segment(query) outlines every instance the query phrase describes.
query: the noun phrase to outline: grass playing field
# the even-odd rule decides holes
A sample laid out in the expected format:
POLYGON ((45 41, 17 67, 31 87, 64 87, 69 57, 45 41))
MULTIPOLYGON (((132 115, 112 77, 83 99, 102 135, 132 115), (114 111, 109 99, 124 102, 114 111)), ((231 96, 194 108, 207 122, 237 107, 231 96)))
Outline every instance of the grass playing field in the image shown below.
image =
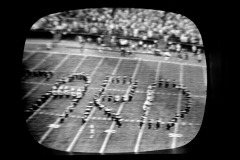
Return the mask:
MULTIPOLYGON (((88 73, 91 77, 92 81, 86 94, 80 101, 75 109, 59 128, 50 128, 49 125, 55 123, 58 117, 70 103, 72 99, 51 99, 44 104, 38 112, 27 121, 29 130, 36 140, 47 147, 63 151, 102 153, 137 152, 167 149, 181 146, 191 141, 196 135, 200 128, 204 112, 206 97, 206 78, 205 76, 206 68, 203 64, 197 64, 192 61, 189 63, 185 61, 178 62, 174 60, 165 61, 163 58, 143 55, 134 55, 130 57, 123 58, 117 53, 113 53, 107 52, 99 53, 95 50, 85 50, 84 54, 75 49, 58 48, 52 51, 42 51, 43 44, 26 44, 22 63, 24 68, 29 69, 52 70, 55 76, 47 82, 42 78, 28 78, 22 80, 22 97, 23 105, 27 108, 37 100, 41 95, 50 90, 52 85, 58 78, 66 76, 73 72, 83 72, 88 73), (146 92, 148 85, 157 80, 160 75, 166 78, 175 79, 178 83, 182 83, 190 90, 193 95, 193 106, 187 116, 178 125, 177 129, 166 130, 164 123, 159 130, 150 129, 146 126, 139 130, 139 120, 143 112, 142 107, 146 97, 146 92), (115 104, 106 101, 106 105, 111 107, 113 111, 121 113, 123 120, 122 126, 120 129, 97 108, 93 109, 90 115, 90 120, 83 125, 80 118, 83 114, 88 102, 92 100, 93 96, 100 87, 102 80, 108 75, 130 76, 140 81, 132 102, 115 104), (94 125, 95 129, 94 137, 90 139, 90 125, 94 125), (115 133, 110 133, 103 132, 108 129, 115 130, 115 133), (171 137, 172 132, 175 137, 171 137)), ((173 89, 157 89, 153 105, 148 114, 148 118, 152 119, 162 118, 163 122, 169 121, 182 106, 177 104, 182 103, 177 92, 173 89)), ((129 87, 127 84, 109 84, 107 88, 107 93, 122 95, 126 93, 129 87)), ((68 85, 79 87, 84 85, 82 81, 75 81, 68 85)))

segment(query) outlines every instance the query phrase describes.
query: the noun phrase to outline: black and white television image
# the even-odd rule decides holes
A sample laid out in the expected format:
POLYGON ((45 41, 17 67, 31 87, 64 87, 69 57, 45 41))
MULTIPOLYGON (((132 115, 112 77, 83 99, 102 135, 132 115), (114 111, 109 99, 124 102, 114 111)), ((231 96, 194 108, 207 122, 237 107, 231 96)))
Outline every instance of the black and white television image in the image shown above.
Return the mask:
POLYGON ((35 140, 44 147, 69 153, 95 153, 99 154, 118 153, 130 153, 135 154, 177 148, 190 143, 197 135, 200 130, 204 115, 207 92, 207 66, 204 47, 200 32, 194 22, 180 13, 176 13, 158 10, 138 8, 88 8, 48 14, 35 22, 32 26, 25 43, 22 61, 22 75, 21 79, 23 112, 29 131, 35 140))

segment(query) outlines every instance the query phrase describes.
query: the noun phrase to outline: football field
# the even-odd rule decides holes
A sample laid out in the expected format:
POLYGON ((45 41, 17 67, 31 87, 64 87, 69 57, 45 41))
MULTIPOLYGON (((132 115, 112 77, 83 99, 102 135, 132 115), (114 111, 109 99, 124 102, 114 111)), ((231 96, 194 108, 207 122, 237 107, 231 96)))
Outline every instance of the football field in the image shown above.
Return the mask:
MULTIPOLYGON (((53 51, 41 50, 42 45, 34 45, 30 44, 25 46, 22 64, 25 69, 48 70, 54 72, 54 76, 48 81, 43 78, 39 78, 33 77, 22 80, 22 101, 25 108, 29 107, 44 93, 51 90, 51 88, 58 78, 65 77, 74 72, 84 72, 90 75, 91 79, 91 83, 84 97, 80 100, 75 109, 59 128, 48 127, 51 124, 57 124, 59 115, 63 113, 66 108, 71 102, 72 98, 53 99, 51 98, 42 105, 32 116, 28 117, 27 122, 30 132, 38 142, 47 147, 62 151, 73 152, 106 153, 122 153, 127 152, 134 153, 157 150, 168 149, 181 146, 188 143, 195 137, 200 128, 204 112, 206 97, 206 66, 202 64, 187 63, 187 61, 182 62, 168 61, 160 58, 137 56, 125 57, 121 57, 116 53, 104 53, 99 54, 94 50, 85 50, 82 54, 76 49, 57 49, 53 51), (93 95, 100 89, 103 79, 108 75, 127 76, 140 81, 132 102, 114 104, 106 101, 106 105, 110 107, 115 112, 120 113, 123 119, 122 127, 118 128, 113 121, 105 116, 103 112, 97 108, 93 108, 86 123, 82 125, 81 118, 88 103, 92 101, 93 95), (140 130, 139 125, 139 120, 143 112, 142 106, 146 98, 147 87, 153 82, 158 80, 159 76, 173 80, 174 79, 178 83, 184 84, 193 95, 193 105, 188 115, 173 128, 166 130, 165 124, 178 112, 181 110, 182 98, 175 89, 160 88, 156 89, 154 102, 147 115, 148 119, 155 119, 160 118, 164 121, 159 130, 156 130, 145 125, 140 130), (95 129, 94 137, 90 139, 90 125, 94 125, 95 129)), ((129 91, 129 84, 118 84, 108 83, 106 92, 115 95, 122 95, 129 91)), ((70 86, 82 87, 85 84, 81 81, 75 81, 68 84, 70 86)))

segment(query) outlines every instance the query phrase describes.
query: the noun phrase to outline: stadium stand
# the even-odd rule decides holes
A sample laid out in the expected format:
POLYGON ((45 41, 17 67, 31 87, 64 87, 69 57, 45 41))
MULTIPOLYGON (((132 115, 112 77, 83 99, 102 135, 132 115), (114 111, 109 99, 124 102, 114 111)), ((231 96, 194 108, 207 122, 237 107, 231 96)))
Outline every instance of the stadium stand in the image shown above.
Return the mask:
MULTIPOLYGON (((77 35, 81 35, 85 41, 89 41, 96 42, 98 37, 102 38, 105 47, 110 47, 110 49, 116 47, 116 46, 120 48, 124 47, 124 51, 130 55, 135 51, 140 51, 149 54, 153 54, 158 56, 171 57, 171 53, 176 53, 178 46, 181 45, 181 51, 188 51, 195 53, 194 56, 204 53, 202 40, 199 31, 193 22, 184 16, 168 12, 142 9, 122 8, 96 8, 94 9, 73 10, 49 15, 40 19, 33 25, 32 30, 40 32, 50 32, 55 36, 57 36, 56 32, 60 30, 62 35, 73 35, 74 38, 77 35), (127 40, 124 45, 121 44, 123 40, 127 40)), ((177 56, 181 59, 185 57, 185 60, 189 59, 186 53, 178 52, 177 56)))
POLYGON ((69 31, 78 32, 82 32, 96 34, 102 34, 107 32, 114 35, 118 36, 133 37, 140 38, 155 39, 157 38, 174 39, 184 43, 188 42, 193 44, 202 45, 201 37, 199 32, 193 22, 187 18, 179 14, 176 14, 169 12, 151 10, 139 9, 133 9, 125 8, 121 9, 101 8, 96 9, 76 10, 54 14, 42 18, 33 26, 36 28, 48 29, 60 24, 64 27, 69 31))

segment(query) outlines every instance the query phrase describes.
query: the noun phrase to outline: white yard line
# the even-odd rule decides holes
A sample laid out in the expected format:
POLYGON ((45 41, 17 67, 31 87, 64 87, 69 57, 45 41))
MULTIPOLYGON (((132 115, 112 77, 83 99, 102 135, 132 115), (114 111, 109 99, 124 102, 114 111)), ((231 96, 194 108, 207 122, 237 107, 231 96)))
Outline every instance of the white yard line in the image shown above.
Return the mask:
POLYGON ((88 56, 84 55, 84 56, 81 60, 79 64, 76 66, 72 72, 76 72, 78 69, 83 63, 88 56))
MULTIPOLYGON (((99 152, 99 153, 103 154, 107 144, 111 135, 111 132, 108 132, 106 136, 99 152)), ((137 64, 133 74, 132 79, 135 79, 136 75, 140 65, 141 59, 137 64)), ((123 104, 122 102, 117 112, 117 114, 120 114, 122 110, 125 103, 124 101, 123 104)), ((109 129, 109 130, 113 130, 113 129, 115 125, 115 121, 113 121, 109 129)), ((127 89, 126 94, 128 94, 129 90, 130 92, 131 86, 131 84, 128 88, 128 91, 127 89)))
POLYGON ((33 67, 29 70, 34 70, 44 63, 46 60, 47 59, 51 56, 53 55, 49 54, 45 57, 38 63, 33 67))
POLYGON ((23 58, 22 61, 23 62, 29 59, 35 52, 29 52, 28 51, 29 55, 23 58))
MULTIPOLYGON (((37 114, 38 114, 39 111, 44 107, 51 101, 53 97, 50 97, 47 101, 36 110, 26 121, 26 122, 30 122, 28 121, 30 120, 37 114)), ((75 67, 74 71, 76 71, 86 58, 86 57, 85 55, 76 67, 75 67)), ((64 59, 63 61, 65 61, 64 59)))
MULTIPOLYGON (((60 63, 56 66, 55 67, 52 71, 53 72, 54 72, 68 59, 70 55, 68 55, 64 57, 60 63)), ((39 87, 39 85, 37 85, 34 87, 27 93, 22 97, 22 100, 29 96, 29 95, 39 87)), ((33 68, 31 69, 33 70, 39 66, 41 65, 39 64, 33 68)), ((42 60, 41 64, 45 61, 46 57, 45 57, 44 61, 42 60)), ((44 80, 44 79, 40 82, 41 84, 44 80)), ((51 55, 46 56, 48 57, 51 55)))
MULTIPOLYGON (((42 85, 51 85, 51 86, 53 85, 48 83, 34 82, 21 82, 23 83, 34 84, 39 85, 37 84, 42 85)), ((170 93, 156 92, 155 94, 171 95, 179 95, 179 92, 178 94, 170 93)), ((105 90, 113 91, 126 92, 126 90, 124 89, 107 89, 105 90)), ((204 98, 207 96, 201 95, 191 95, 193 97, 200 98, 204 98)), ((87 89, 95 90, 99 90, 101 88, 97 88, 91 87, 87 89)), ((135 93, 148 93, 145 91, 140 91, 136 90, 135 93)), ((79 86, 70 85, 72 86, 70 87, 74 87, 78 88, 79 86)))
MULTIPOLYGON (((41 144, 43 142, 53 129, 54 128, 50 127, 41 138, 41 139, 37 142, 41 144)), ((58 119, 54 122, 54 124, 58 124, 60 120, 60 118, 56 118, 58 119)))
MULTIPOLYGON (((144 130, 146 125, 147 119, 147 118, 145 120, 145 121, 142 127, 139 132, 137 140, 135 145, 134 152, 137 153, 139 152, 139 148, 141 141, 143 133, 144 130)), ((158 62, 157 70, 156 71, 155 82, 159 81, 158 80, 160 70, 160 66, 161 64, 162 63, 158 62)), ((148 116, 149 112, 150 109, 146 111, 146 118, 147 116, 148 116)))
MULTIPOLYGON (((41 144, 52 131, 54 128, 50 127, 41 138, 38 142, 41 144)), ((84 56, 79 63, 75 68, 73 71, 74 72, 78 71, 77 70, 84 61, 86 58, 86 56, 84 56)), ((58 124, 60 120, 60 118, 57 118, 55 122, 52 124, 58 124)))
POLYGON ((41 109, 47 105, 52 99, 52 97, 50 97, 47 101, 38 108, 30 117, 27 117, 29 118, 25 121, 28 123, 35 115, 39 113, 41 109))
MULTIPOLYGON (((205 65, 193 64, 187 63, 173 62, 162 60, 146 60, 142 59, 142 61, 157 62, 161 62, 173 64, 184 65, 192 66, 201 67, 206 67, 205 65)), ((106 56, 90 55, 93 57, 103 57, 114 58, 125 59, 130 60, 134 60, 134 58, 123 57, 109 56, 111 55, 106 56)), ((63 53, 54 51, 42 51, 44 52, 54 54, 65 54, 67 53, 63 53)), ((68 52, 68 54, 75 55, 83 55, 85 54, 79 53, 72 53, 68 52)), ((32 51, 30 50, 24 50, 27 51, 32 51)))
MULTIPOLYGON (((177 109, 177 113, 180 113, 181 106, 181 102, 182 96, 181 91, 178 97, 177 109)), ((183 84, 183 67, 184 66, 180 65, 180 70, 179 83, 182 84, 183 84)), ((173 136, 171 147, 172 149, 176 147, 177 136, 173 136)), ((174 135, 176 135, 178 131, 178 125, 180 121, 180 118, 179 118, 177 123, 175 124, 174 131, 174 135)))
MULTIPOLYGON (((71 152, 76 143, 84 129, 85 129, 87 123, 94 113, 96 109, 96 107, 94 107, 91 112, 87 119, 86 120, 86 121, 79 129, 73 140, 70 144, 66 150, 67 152, 71 152)), ((117 64, 115 68, 112 73, 112 75, 115 75, 117 71, 122 60, 120 59, 117 64)), ((111 78, 110 78, 108 83, 105 88, 107 89, 111 83, 109 82, 111 82, 111 78)), ((96 68, 95 69, 96 71, 96 68)), ((93 77, 93 74, 92 75, 93 77)))
POLYGON ((38 52, 38 48, 37 50, 34 50, 30 52, 27 52, 30 54, 24 58, 23 58, 22 62, 26 61, 27 60, 33 55, 37 52, 38 52))

